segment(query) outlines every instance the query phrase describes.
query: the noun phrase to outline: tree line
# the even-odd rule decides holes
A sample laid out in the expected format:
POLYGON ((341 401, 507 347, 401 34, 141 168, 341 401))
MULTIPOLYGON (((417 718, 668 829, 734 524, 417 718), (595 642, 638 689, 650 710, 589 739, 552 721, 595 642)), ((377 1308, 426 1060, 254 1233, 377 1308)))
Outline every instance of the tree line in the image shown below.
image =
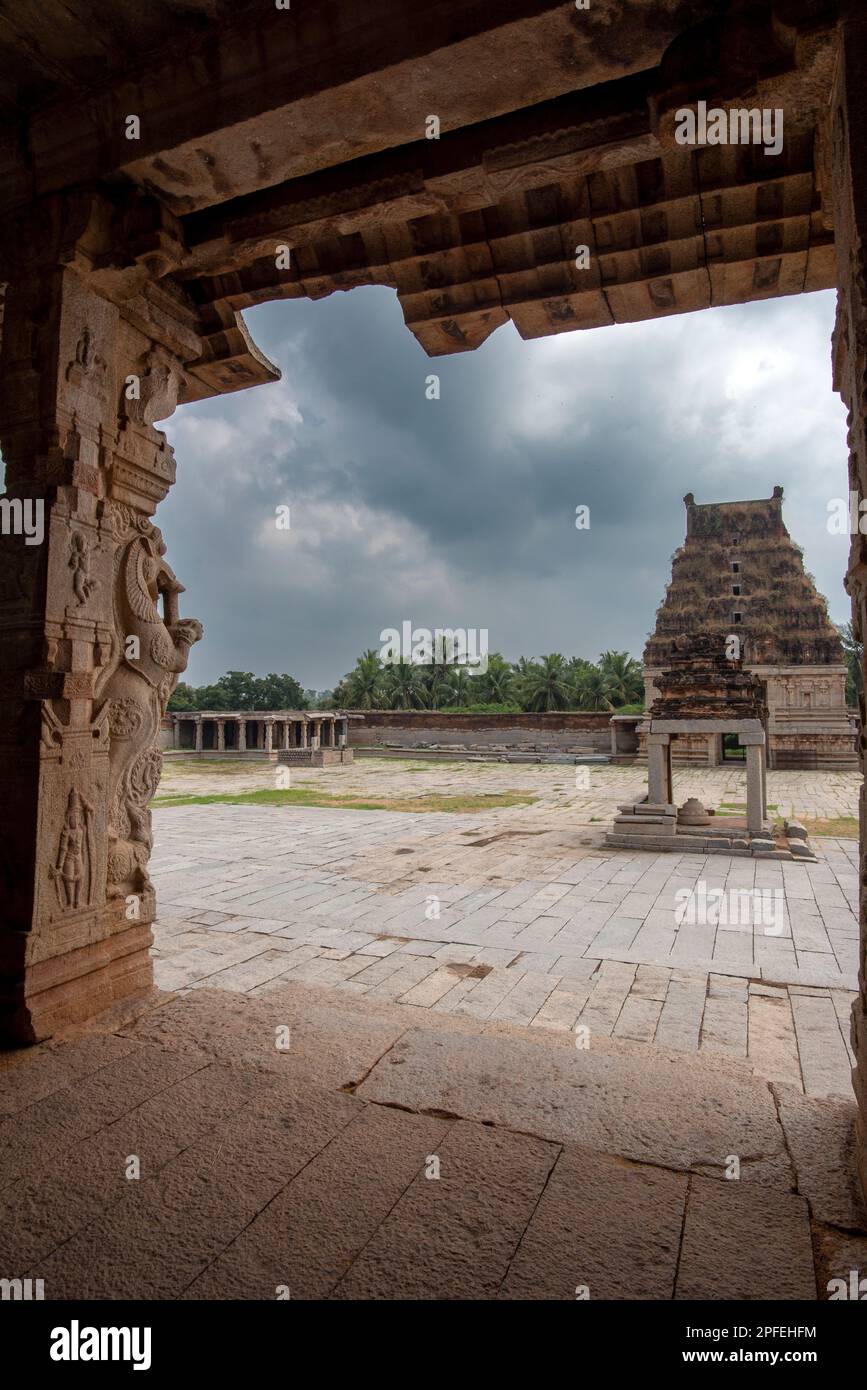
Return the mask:
POLYGON ((472 675, 466 667, 443 661, 422 665, 403 660, 387 663, 372 648, 359 657, 353 670, 347 673, 332 692, 335 708, 399 710, 452 710, 513 713, 567 710, 604 711, 634 706, 642 710, 644 690, 641 664, 624 652, 603 652, 597 664, 582 658, 553 653, 532 660, 522 656, 513 664, 496 652, 487 657, 487 671, 472 675))

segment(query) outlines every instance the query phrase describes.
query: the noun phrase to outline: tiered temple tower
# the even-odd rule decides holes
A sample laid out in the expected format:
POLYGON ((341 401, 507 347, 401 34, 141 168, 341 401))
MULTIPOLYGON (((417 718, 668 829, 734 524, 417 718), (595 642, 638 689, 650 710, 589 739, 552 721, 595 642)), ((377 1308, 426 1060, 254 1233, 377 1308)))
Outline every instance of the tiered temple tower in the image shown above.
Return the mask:
MULTIPOLYGON (((671 579, 644 652, 646 703, 648 709, 658 693, 656 680, 667 659, 673 638, 703 631, 738 639, 746 667, 767 684, 768 720, 768 762, 775 768, 856 768, 855 723, 845 704, 846 666, 839 634, 828 616, 827 605, 804 568, 802 554, 789 535, 782 517, 783 488, 776 486, 770 499, 697 505, 691 493, 684 498, 687 516, 686 541, 673 558, 671 579)), ((725 756, 719 735, 678 741, 680 759, 714 765, 725 756)))

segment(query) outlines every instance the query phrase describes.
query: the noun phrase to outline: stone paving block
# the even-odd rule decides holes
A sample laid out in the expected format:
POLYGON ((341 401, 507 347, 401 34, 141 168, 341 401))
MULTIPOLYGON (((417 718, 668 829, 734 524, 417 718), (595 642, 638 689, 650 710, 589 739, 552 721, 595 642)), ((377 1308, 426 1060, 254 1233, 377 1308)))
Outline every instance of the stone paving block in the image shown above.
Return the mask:
POLYGON ((687 1182, 685 1175, 626 1164, 571 1145, 562 1151, 510 1266, 499 1296, 506 1299, 574 1300, 579 1286, 586 1286, 590 1299, 670 1299, 673 1293, 687 1182))
POLYGON ((342 1299, 451 1299, 484 1300, 496 1297, 557 1158, 558 1146, 540 1140, 457 1120, 438 1147, 439 1178, 417 1176, 337 1286, 333 1296, 342 1299))
POLYGON ((677 1300, 811 1300, 816 1298, 808 1206, 803 1198, 784 1191, 772 1191, 739 1181, 691 1177, 675 1294, 677 1300))
POLYGON ((825 1096, 834 1095, 849 1099, 852 1094, 849 1057, 841 1034, 835 1009, 829 997, 823 998, 792 994, 791 1004, 806 1095, 825 1096))
POLYGON ((396 1006, 363 1001, 360 1005, 343 994, 294 983, 253 998, 224 992, 203 990, 167 1004, 140 1019, 129 1032, 134 1038, 159 1044, 170 1061, 174 1051, 191 1052, 235 1066, 275 1071, 280 1069, 335 1089, 352 1084, 364 1076, 407 1026, 405 1016, 396 1006), (277 1049, 278 1029, 289 1028, 289 1047, 285 1050, 277 1049))
POLYGON ((296 1079, 292 1086, 247 1106, 171 1160, 152 1182, 129 1183, 126 1196, 36 1266, 50 1297, 71 1299, 176 1298, 246 1228, 256 1215, 361 1109, 351 1096, 325 1093, 319 1087, 302 1087, 296 1079))
POLYGON ((767 995, 756 993, 751 985, 748 1007, 748 1057, 757 1074, 768 1079, 781 1081, 802 1092, 803 1086, 797 1040, 788 997, 784 991, 776 991, 767 995))
POLYGON ((287 1285, 292 1300, 327 1298, 430 1157, 439 1151, 452 1122, 409 1115, 369 1105, 318 1154, 187 1289, 184 1297, 192 1299, 274 1299, 278 1285, 287 1285))
POLYGON ((578 1142, 596 1150, 669 1167, 722 1170, 727 1153, 761 1155, 743 1167, 745 1181, 789 1184, 791 1173, 771 1093, 727 1069, 692 1071, 668 1058, 605 1054, 563 1046, 549 1053, 517 1038, 467 1037, 416 1029, 406 1033, 374 1068, 357 1092, 360 1098, 430 1113, 456 1114, 564 1143, 578 1142))
POLYGON ((812 1216, 817 1221, 847 1229, 867 1231, 867 1206, 856 1177, 854 1128, 856 1115, 855 1103, 805 1097, 787 1086, 774 1084, 773 1088, 778 1102, 780 1119, 795 1169, 798 1192, 808 1200, 812 1216))
POLYGON ((91 1136, 74 1143, 64 1154, 50 1147, 41 1166, 35 1163, 0 1195, 0 1265, 7 1269, 26 1270, 100 1215, 106 1207, 124 1199, 131 1186, 126 1176, 128 1156, 134 1153, 141 1161, 142 1180, 147 1182, 196 1138, 254 1100, 274 1091, 274 1077, 240 1072, 213 1064, 175 1082, 167 1081, 166 1088, 91 1136))
POLYGON ((653 1040, 663 1005, 662 1001, 644 998, 631 994, 624 1004, 614 1029, 614 1036, 649 1042, 653 1040))

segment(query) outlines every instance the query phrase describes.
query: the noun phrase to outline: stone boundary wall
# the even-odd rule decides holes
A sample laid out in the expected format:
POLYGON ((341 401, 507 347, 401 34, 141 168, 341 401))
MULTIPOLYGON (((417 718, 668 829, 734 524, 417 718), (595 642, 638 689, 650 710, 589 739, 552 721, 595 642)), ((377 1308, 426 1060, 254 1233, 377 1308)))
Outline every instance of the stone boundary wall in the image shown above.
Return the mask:
POLYGON ((609 712, 587 712, 499 714, 449 714, 445 712, 411 711, 349 711, 349 743, 353 746, 397 745, 403 747, 443 746, 448 745, 479 748, 499 746, 512 750, 549 749, 567 751, 580 748, 605 753, 611 750, 609 712))

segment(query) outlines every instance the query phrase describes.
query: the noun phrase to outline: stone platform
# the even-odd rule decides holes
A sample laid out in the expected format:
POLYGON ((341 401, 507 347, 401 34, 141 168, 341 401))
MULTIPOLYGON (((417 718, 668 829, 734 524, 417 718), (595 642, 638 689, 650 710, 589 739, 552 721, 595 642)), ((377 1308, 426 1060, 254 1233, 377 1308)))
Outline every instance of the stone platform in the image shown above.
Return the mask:
POLYGON ((611 848, 632 849, 649 849, 690 853, 723 854, 729 856, 817 862, 803 826, 785 824, 782 834, 775 834, 770 822, 766 822, 763 831, 755 833, 750 831, 745 818, 729 816, 718 817, 712 812, 707 813, 704 824, 685 823, 674 803, 653 804, 642 801, 619 806, 612 829, 605 834, 605 844, 611 848))
POLYGON ((4 1275, 43 1279, 46 1299, 275 1299, 285 1289, 292 1299, 391 1300, 574 1300, 580 1289, 595 1300, 815 1299, 828 1297, 828 1281, 867 1265, 867 1214, 852 1182, 852 1101, 808 1099, 786 1084, 760 1081, 734 1059, 695 1057, 594 1035, 589 1049, 576 1048, 574 1035, 427 1012, 294 983, 255 999, 212 989, 160 1000, 138 1020, 6 1057, 0 1070, 0 1263, 4 1275), (724 1176, 729 1155, 740 1155, 740 1179, 724 1176), (128 1179, 130 1155, 139 1159, 140 1178, 128 1179))

